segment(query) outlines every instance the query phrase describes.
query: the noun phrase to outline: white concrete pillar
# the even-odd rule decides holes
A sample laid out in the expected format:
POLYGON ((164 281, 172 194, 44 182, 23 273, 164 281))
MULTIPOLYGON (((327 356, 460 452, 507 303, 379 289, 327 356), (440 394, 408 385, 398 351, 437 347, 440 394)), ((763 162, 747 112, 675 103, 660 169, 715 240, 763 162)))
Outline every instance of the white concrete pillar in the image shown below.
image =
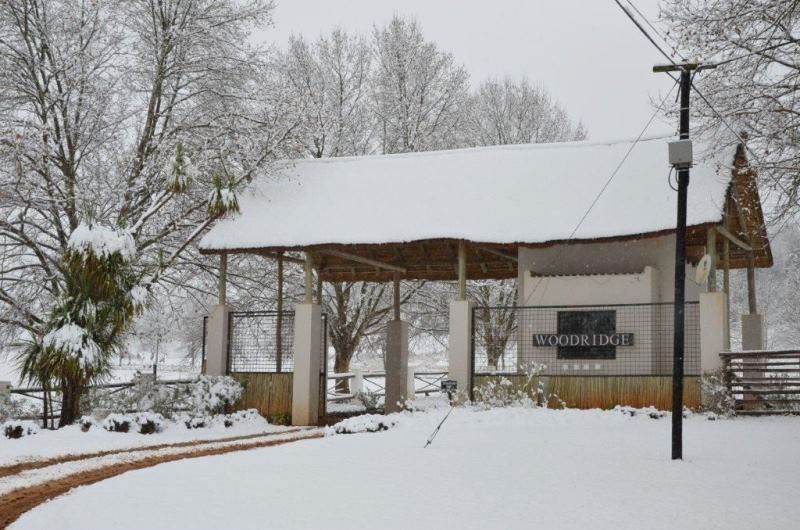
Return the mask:
POLYGON ((352 370, 353 376, 351 380, 350 388, 353 395, 356 395, 363 392, 364 386, 363 369, 357 368, 352 370))
POLYGON ((415 367, 407 367, 407 393, 408 399, 414 399, 416 391, 415 372, 415 367))
POLYGON ((763 315, 757 314, 744 314, 741 316, 742 344, 742 350, 764 350, 766 345, 766 337, 763 315))
POLYGON ((294 358, 292 408, 292 426, 316 425, 318 421, 320 394, 320 377, 322 352, 321 337, 322 330, 321 309, 320 305, 304 303, 295 305, 294 340, 294 358))
POLYGON ((722 368, 722 361, 718 354, 728 349, 729 333, 727 315, 727 297, 725 292, 709 292, 700 294, 699 304, 700 308, 700 361, 701 373, 713 372, 722 368))
POLYGON ((449 324, 448 355, 449 363, 448 378, 457 381, 458 401, 469 399, 472 367, 471 351, 472 333, 472 302, 468 300, 459 300, 450 303, 449 324))
POLYGON ((228 355, 229 319, 230 307, 224 304, 218 304, 211 307, 206 330, 206 360, 204 373, 207 375, 226 375, 228 371, 228 355))
POLYGON ((408 358, 408 323, 400 320, 393 320, 388 322, 386 327, 385 392, 385 414, 401 411, 404 403, 408 397, 407 388, 408 358))

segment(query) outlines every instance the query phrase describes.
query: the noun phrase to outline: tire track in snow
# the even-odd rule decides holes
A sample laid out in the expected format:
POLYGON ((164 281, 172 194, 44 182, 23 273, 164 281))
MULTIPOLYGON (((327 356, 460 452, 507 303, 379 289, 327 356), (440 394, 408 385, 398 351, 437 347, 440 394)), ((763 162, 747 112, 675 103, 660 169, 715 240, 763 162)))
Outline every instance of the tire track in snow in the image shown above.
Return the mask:
POLYGON ((321 438, 325 433, 324 429, 304 429, 297 431, 265 434, 262 439, 256 441, 242 440, 222 442, 216 441, 202 444, 200 448, 175 447, 127 452, 103 456, 85 460, 50 466, 55 469, 33 469, 16 475, 30 484, 12 488, 0 496, 0 529, 6 528, 19 518, 22 514, 45 502, 65 493, 76 487, 88 485, 131 471, 179 460, 219 455, 232 452, 262 448, 285 444, 302 440, 321 438), (64 469, 67 465, 71 469, 64 469))

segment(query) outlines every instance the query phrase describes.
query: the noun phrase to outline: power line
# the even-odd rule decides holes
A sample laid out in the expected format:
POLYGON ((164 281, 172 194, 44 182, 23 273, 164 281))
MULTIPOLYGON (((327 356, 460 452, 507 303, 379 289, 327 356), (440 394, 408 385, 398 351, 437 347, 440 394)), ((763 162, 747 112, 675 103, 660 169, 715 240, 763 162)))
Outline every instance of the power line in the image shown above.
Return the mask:
MULTIPOLYGON (((743 146, 744 148, 758 164, 766 168, 766 164, 762 162, 757 154, 723 116, 711 103, 693 81, 691 85, 699 96, 709 108, 743 146)), ((675 65, 676 63, 655 41, 647 31, 625 7, 621 4, 619 0, 613 0, 619 6, 653 46, 669 60, 671 64, 675 65)), ((722 65, 779 47, 779 45, 775 45, 747 54, 716 63, 712 63, 714 67, 722 65)), ((792 195, 784 186, 780 179, 767 172, 769 179, 779 187, 787 196, 791 197, 792 195)), ((798 42, 796 38, 780 44, 780 46, 798 42)), ((670 77, 677 82, 676 78, 670 74, 670 77)), ((636 10, 641 16, 641 12, 633 6, 636 10)))
MULTIPOLYGON (((566 247, 566 244, 571 241, 607 189, 629 157, 631 153, 662 109, 678 83, 677 80, 665 95, 638 135, 604 184, 598 192, 585 212, 566 240, 562 242, 562 247, 551 262, 557 262, 566 247)), ((523 305, 526 305, 530 299, 536 292, 544 278, 540 277, 534 287, 530 294, 526 296, 523 305)))
POLYGON ((687 61, 686 57, 683 56, 677 48, 677 46, 673 46, 669 41, 665 35, 654 25, 650 21, 635 5, 632 0, 627 0, 627 2, 636 13, 644 20, 648 27, 652 29, 654 33, 660 37, 664 44, 671 48, 673 52, 677 54, 683 61, 687 61))
POLYGON ((636 26, 640 31, 652 44, 670 63, 675 64, 675 62, 670 55, 665 52, 646 30, 629 10, 618 0, 614 0, 619 7, 626 15, 636 26))

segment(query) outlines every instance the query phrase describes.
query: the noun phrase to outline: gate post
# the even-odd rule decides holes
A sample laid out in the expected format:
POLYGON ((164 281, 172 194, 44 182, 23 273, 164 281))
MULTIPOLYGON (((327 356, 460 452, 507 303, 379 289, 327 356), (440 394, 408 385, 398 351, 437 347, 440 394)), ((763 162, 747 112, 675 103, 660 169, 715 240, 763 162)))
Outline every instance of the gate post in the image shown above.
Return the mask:
POLYGON ((322 334, 321 306, 313 303, 304 303, 295 305, 294 354, 294 365, 292 385, 292 425, 299 426, 316 425, 318 421, 320 396, 320 381, 322 334))
POLYGON ((724 367, 719 354, 729 349, 729 334, 727 314, 727 297, 725 292, 709 292, 700 294, 699 304, 700 308, 700 369, 701 374, 718 371, 724 367))
POLYGON ((408 323, 400 320, 387 321, 386 334, 385 385, 385 414, 401 411, 407 398, 408 343, 408 323))
POLYGON ((473 303, 468 300, 459 300, 450 303, 449 322, 448 357, 449 363, 448 378, 457 381, 458 401, 462 402, 469 399, 471 394, 472 364, 472 313, 473 303))
POLYGON ((229 323, 230 307, 225 304, 218 304, 211 307, 207 325, 206 354, 206 360, 204 370, 205 375, 226 375, 228 371, 228 353, 229 323))

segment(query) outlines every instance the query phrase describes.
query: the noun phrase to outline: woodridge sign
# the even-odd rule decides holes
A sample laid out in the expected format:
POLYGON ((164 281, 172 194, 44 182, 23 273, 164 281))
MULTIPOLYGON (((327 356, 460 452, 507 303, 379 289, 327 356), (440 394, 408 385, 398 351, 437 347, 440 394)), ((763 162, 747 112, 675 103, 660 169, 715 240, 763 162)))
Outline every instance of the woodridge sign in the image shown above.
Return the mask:
POLYGON ((533 334, 533 345, 536 347, 602 347, 607 346, 622 347, 634 345, 634 333, 613 333, 611 334, 533 334))

